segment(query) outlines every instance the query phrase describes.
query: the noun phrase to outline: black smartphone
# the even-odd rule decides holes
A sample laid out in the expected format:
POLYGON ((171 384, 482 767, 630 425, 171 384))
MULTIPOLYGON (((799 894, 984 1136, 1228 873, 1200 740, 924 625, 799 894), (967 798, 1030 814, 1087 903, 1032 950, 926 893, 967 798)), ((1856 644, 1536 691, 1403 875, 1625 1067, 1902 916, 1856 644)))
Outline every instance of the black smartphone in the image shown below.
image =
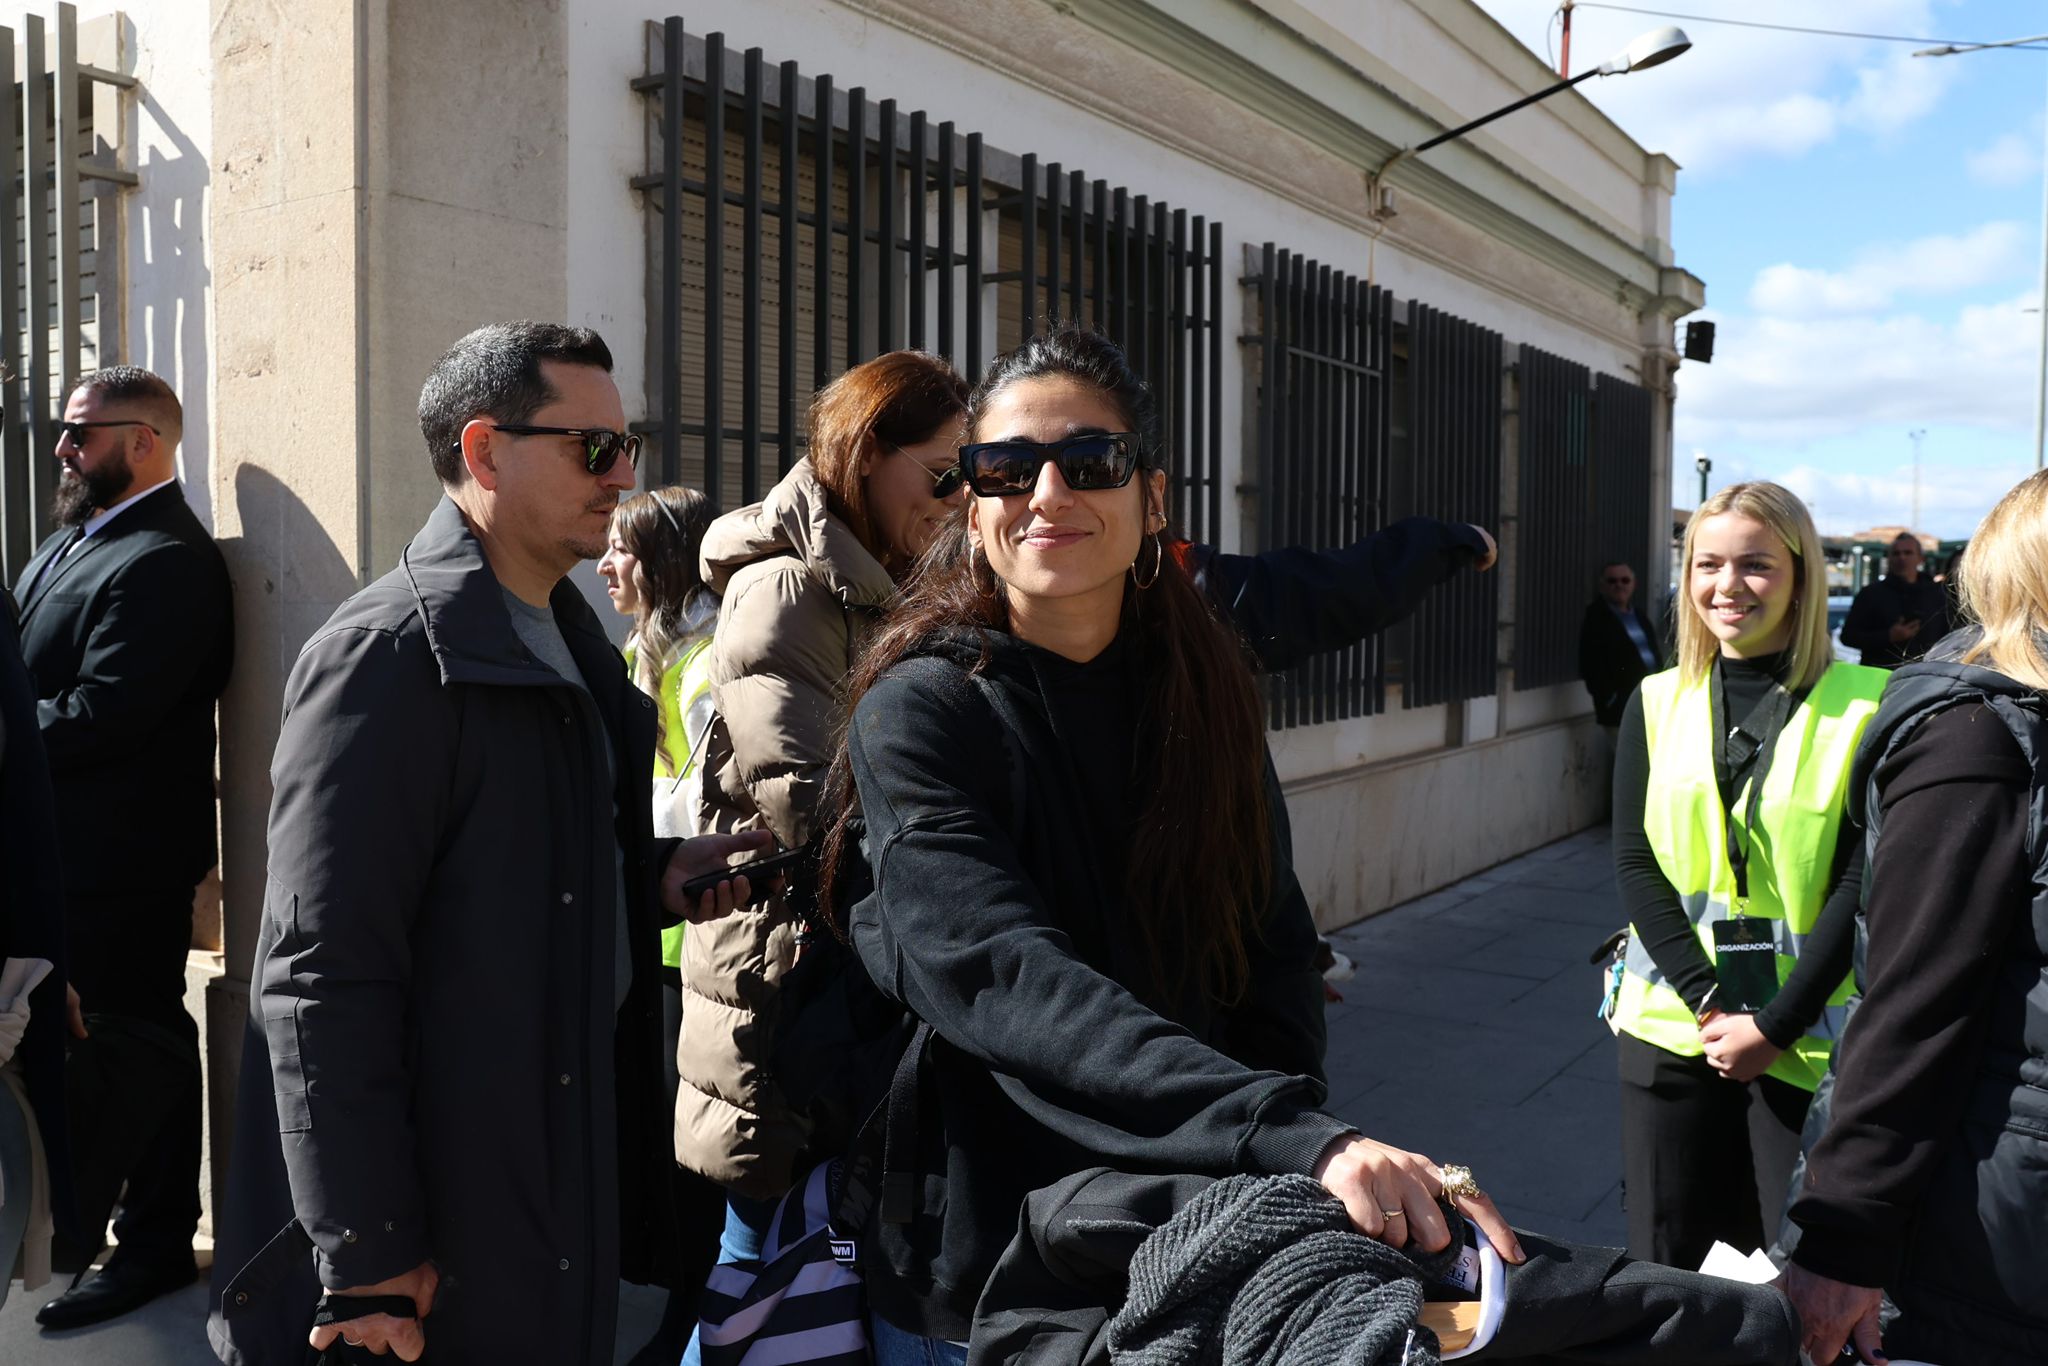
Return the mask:
POLYGON ((693 906, 707 892, 714 890, 721 882, 744 876, 749 880, 749 894, 745 905, 759 904, 777 891, 778 878, 795 873, 811 856, 808 847, 794 850, 781 850, 754 860, 691 879, 683 885, 682 894, 693 906))

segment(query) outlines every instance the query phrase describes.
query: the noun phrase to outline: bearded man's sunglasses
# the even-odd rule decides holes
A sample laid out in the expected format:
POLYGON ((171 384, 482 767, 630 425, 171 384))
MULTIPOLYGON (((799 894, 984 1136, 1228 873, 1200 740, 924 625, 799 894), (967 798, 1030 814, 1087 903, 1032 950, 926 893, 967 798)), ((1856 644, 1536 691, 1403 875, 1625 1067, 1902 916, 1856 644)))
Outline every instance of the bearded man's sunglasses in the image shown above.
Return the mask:
POLYGON ((960 471, 976 496, 995 497, 1029 493, 1035 486, 1045 462, 1054 462, 1069 488, 1077 492, 1113 489, 1127 485, 1138 466, 1138 436, 1134 433, 1090 433, 1045 443, 1017 439, 965 444, 960 449, 960 471))
POLYGON ((574 437, 582 444, 581 454, 586 468, 591 475, 601 477, 610 471, 622 454, 632 468, 637 469, 643 439, 639 434, 621 433, 602 428, 587 429, 529 425, 493 424, 494 429, 511 435, 524 436, 548 435, 574 437))

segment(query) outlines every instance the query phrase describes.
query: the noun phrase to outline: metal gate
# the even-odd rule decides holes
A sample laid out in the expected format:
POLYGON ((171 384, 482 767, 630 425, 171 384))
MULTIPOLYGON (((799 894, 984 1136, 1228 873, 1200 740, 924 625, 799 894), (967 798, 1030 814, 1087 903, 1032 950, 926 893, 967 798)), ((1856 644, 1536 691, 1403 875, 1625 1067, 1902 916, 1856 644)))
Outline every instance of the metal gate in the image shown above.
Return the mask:
POLYGON ((758 48, 734 53, 720 34, 687 35, 680 17, 650 31, 649 73, 633 83, 648 98, 651 169, 631 181, 649 206, 650 418, 643 429, 658 436, 660 480, 696 484, 721 508, 752 501, 804 451, 803 413, 814 390, 859 361, 901 346, 936 350, 973 381, 994 355, 1056 321, 1075 318, 1121 343, 1159 400, 1175 522, 1189 534, 1214 541, 1222 522, 1220 399, 1222 353, 1215 315, 1221 292, 1221 225, 1032 154, 1013 155, 861 87, 841 91, 829 75, 805 76, 793 61, 771 66, 758 48))

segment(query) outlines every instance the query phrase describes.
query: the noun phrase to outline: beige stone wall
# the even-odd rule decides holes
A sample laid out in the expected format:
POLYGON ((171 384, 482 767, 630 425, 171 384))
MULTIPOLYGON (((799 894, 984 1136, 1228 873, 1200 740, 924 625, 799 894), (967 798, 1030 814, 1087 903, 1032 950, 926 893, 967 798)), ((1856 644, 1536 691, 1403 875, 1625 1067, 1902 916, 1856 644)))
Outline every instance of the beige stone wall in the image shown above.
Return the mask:
POLYGON ((224 974, 208 988, 207 1032, 215 1165, 220 1168, 264 885, 269 776, 285 680, 303 642, 360 585, 390 568, 439 495, 418 437, 415 402, 427 369, 451 341, 485 320, 561 316, 565 305, 565 150, 561 4, 516 0, 212 1, 212 232, 216 384, 212 481, 214 525, 235 582, 237 625, 235 676, 222 708, 224 974))

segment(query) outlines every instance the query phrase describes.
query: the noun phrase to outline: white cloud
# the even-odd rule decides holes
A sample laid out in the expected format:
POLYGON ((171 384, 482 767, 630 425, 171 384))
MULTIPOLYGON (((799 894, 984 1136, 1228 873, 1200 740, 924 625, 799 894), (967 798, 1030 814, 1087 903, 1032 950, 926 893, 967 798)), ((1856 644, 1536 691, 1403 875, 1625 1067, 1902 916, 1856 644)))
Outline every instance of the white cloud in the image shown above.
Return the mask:
POLYGON ((2031 255, 2028 229, 2013 221, 1994 221, 1963 234, 1935 235, 1900 244, 1881 244, 1860 250, 1846 268, 1833 272, 1784 263, 1767 266, 1758 275, 1750 290, 1749 305, 1759 313, 1784 317, 1878 311, 1888 307, 1901 295, 1938 296, 2000 282, 2025 269, 2031 255))
MULTIPOLYGON (((1714 456, 1713 482, 1719 486, 1746 478, 1769 478, 1786 486, 1807 503, 1824 535, 1841 535, 1880 526, 1910 524, 1916 499, 1911 463, 1886 464, 1863 471, 1841 471, 1805 463, 1788 468, 1760 467, 1753 458, 1714 456)), ((1924 462, 1919 487, 1919 529, 1950 540, 1966 538, 2001 496, 2033 471, 2027 461, 1952 463, 1947 452, 1931 444, 1923 452, 1924 462)), ((1690 459, 1681 463, 1678 489, 1690 488, 1684 477, 1691 473, 1690 459)), ((1714 455, 1703 447, 1693 453, 1714 455)))
MULTIPOLYGON (((1757 156, 1795 157, 1851 132, 1883 137, 1893 135, 1932 112, 1946 90, 1964 76, 1969 57, 1915 60, 1903 46, 1705 23, 1681 23, 1695 45, 1689 53, 1653 71, 1590 81, 1578 88, 1645 146, 1671 154, 1693 177, 1723 173, 1757 156)), ((1939 34, 1954 7, 1931 0, 1861 0, 1847 8, 1838 0, 1719 0, 1713 11, 1718 17, 1838 29, 1851 8, 1856 29, 1873 32, 1939 34)), ((1575 72, 1623 47, 1635 36, 1660 21, 1620 11, 1576 10, 1573 46, 1575 72)), ((1482 5, 1536 52, 1543 55, 1556 0, 1479 0, 1482 5)))
POLYGON ((2000 303, 1964 308, 1952 323, 1906 313, 1883 316, 1774 316, 1722 318, 1713 363, 1681 371, 1680 434, 1685 442, 1712 445, 1730 441, 1779 445, 1847 436, 1876 424, 1954 425, 2011 433, 2029 430, 2040 323, 2031 290, 2000 303))
POLYGON ((2043 137, 2038 125, 2031 133, 2012 132, 2004 134, 1989 144, 1966 155, 1966 167, 1972 179, 1984 185, 2003 188, 2038 180, 2043 170, 2043 137))

